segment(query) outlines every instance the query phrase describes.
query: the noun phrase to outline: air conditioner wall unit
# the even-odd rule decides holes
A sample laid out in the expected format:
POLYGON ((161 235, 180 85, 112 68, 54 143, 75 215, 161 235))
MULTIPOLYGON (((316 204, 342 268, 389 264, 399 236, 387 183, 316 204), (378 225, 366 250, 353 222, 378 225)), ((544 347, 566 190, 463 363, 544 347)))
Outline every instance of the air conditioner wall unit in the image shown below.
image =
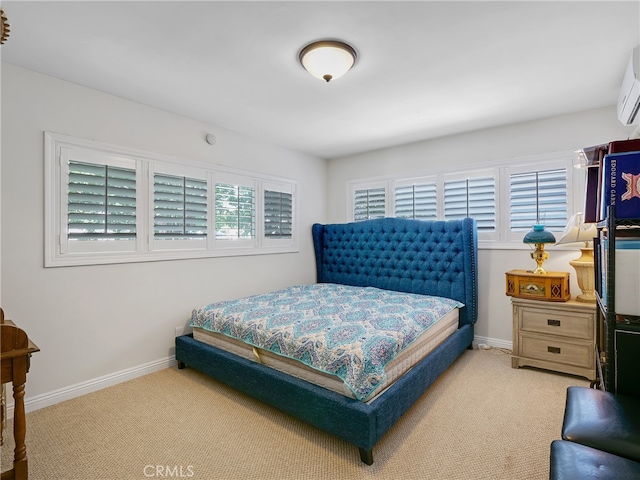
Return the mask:
POLYGON ((618 99, 617 108, 618 119, 625 125, 630 125, 640 118, 638 114, 640 107, 640 44, 633 51, 625 72, 618 99))

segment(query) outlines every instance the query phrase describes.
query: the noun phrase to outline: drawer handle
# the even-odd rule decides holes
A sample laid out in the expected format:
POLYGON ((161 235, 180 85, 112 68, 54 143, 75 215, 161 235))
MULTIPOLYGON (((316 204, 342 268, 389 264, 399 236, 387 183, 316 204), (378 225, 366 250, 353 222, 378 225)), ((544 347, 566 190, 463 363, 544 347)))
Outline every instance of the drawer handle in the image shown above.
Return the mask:
POLYGON ((560 354, 561 352, 561 348, 557 347, 554 347, 548 346, 548 352, 551 353, 556 354, 560 354))
POLYGON ((552 319, 548 319, 547 322, 549 326, 561 326, 561 321, 559 320, 552 319))

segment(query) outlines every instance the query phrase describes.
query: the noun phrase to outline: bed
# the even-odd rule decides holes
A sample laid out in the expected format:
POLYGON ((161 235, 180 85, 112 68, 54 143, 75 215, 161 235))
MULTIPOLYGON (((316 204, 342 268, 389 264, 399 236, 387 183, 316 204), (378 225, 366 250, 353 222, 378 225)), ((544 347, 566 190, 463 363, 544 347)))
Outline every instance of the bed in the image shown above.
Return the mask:
POLYGON ((358 447, 361 460, 368 465, 373 464, 373 446, 444 371, 472 344, 477 313, 477 229, 475 221, 469 218, 453 221, 423 221, 393 218, 385 218, 342 224, 313 224, 312 233, 316 262, 318 288, 338 288, 340 292, 354 288, 373 289, 378 296, 393 292, 415 296, 433 296, 451 300, 458 304, 456 326, 447 335, 437 339, 428 354, 368 397, 364 395, 348 395, 350 388, 342 392, 323 384, 317 384, 294 372, 278 369, 252 348, 247 353, 202 337, 195 339, 192 334, 176 337, 176 357, 179 369, 189 366, 334 435, 358 447))

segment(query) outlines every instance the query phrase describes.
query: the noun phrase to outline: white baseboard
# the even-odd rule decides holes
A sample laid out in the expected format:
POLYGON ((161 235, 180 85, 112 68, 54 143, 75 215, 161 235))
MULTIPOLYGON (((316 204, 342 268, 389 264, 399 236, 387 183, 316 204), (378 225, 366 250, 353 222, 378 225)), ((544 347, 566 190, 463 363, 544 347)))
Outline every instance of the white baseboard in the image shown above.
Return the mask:
POLYGON ((484 344, 496 348, 502 348, 512 350, 513 343, 508 341, 497 339, 479 336, 474 336, 473 344, 484 344))
MULTIPOLYGON (((174 357, 166 357, 168 358, 158 360, 117 372, 76 384, 51 392, 31 397, 25 397, 25 411, 30 412, 74 398, 139 377, 176 365, 176 361, 174 357)), ((7 406, 7 418, 13 418, 14 409, 11 385, 9 382, 6 386, 7 406)))

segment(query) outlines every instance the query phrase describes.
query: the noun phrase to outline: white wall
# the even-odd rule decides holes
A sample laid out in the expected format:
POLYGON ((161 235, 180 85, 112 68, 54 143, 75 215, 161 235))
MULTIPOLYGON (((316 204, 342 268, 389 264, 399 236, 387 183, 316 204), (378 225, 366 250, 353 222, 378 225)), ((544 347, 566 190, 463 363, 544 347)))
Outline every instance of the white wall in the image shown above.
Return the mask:
MULTIPOLYGON (((511 158, 562 151, 572 151, 580 148, 627 138, 633 129, 622 125, 617 119, 614 106, 581 113, 447 137, 390 148, 329 161, 328 188, 328 210, 330 223, 347 221, 347 182, 352 179, 400 174, 408 176, 427 174, 431 171, 442 171, 442 165, 473 169, 481 168, 484 163, 511 158)), ((528 269, 534 266, 529 254, 529 248, 523 244, 522 250, 499 250, 480 249, 479 254, 479 318, 476 328, 476 338, 496 346, 510 346, 512 341, 512 322, 510 300, 505 294, 505 272, 512 269, 528 269)), ((551 271, 566 271, 571 273, 571 289, 573 296, 579 291, 575 277, 575 272, 568 262, 579 255, 578 247, 572 250, 550 246, 546 249, 551 254, 544 267, 551 271)))
POLYGON ((326 161, 258 141, 215 127, 7 64, 2 64, 2 176, 1 301, 7 317, 13 319, 42 349, 33 356, 26 390, 27 406, 37 407, 66 398, 70 390, 87 391, 87 385, 98 379, 98 387, 106 382, 105 377, 127 378, 116 374, 151 365, 166 366, 173 353, 175 327, 187 324, 192 308, 216 300, 263 292, 290 285, 315 282, 315 262, 310 231, 312 223, 326 221, 326 161), (298 182, 300 253, 96 266, 43 268, 44 181, 43 134, 45 130, 181 158, 291 178, 298 182), (218 142, 212 147, 203 140, 207 132, 215 134, 218 142))

